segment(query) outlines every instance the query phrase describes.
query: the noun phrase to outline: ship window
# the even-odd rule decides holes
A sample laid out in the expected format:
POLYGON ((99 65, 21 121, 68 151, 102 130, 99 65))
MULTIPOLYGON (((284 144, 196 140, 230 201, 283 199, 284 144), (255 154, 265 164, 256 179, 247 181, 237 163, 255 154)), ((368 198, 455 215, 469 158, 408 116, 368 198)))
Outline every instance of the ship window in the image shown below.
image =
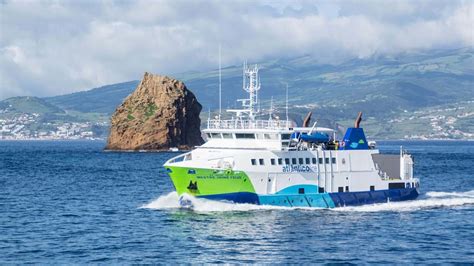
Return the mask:
POLYGON ((297 159, 296 158, 292 158, 292 164, 297 164, 297 159))
POLYGON ((310 158, 306 158, 305 160, 306 164, 310 164, 310 158))
POLYGON ((210 133, 206 133, 207 137, 210 138, 211 138, 211 134, 210 133))
POLYGON ((317 164, 317 159, 316 158, 312 158, 312 164, 317 164))
POLYGON ((303 158, 299 158, 298 161, 300 165, 304 164, 304 159, 303 158))
POLYGON ((373 186, 370 186, 370 191, 374 191, 375 190, 375 186, 371 185, 373 186))
POLYGON ((278 135, 276 134, 264 134, 264 138, 267 139, 278 139, 278 135))
POLYGON ((320 193, 324 193, 325 191, 324 187, 318 187, 318 192, 320 193))
POLYGON ((260 165, 264 165, 264 159, 259 159, 259 163, 260 165))
POLYGON ((323 162, 323 158, 319 158, 319 164, 322 164, 323 162))
POLYGON ((289 140, 290 138, 290 134, 281 134, 281 139, 284 140, 289 140))
POLYGON ((271 165, 275 165, 275 159, 272 158, 271 161, 271 165))
POLYGON ((255 134, 245 133, 236 133, 235 135, 237 139, 255 139, 255 134))
POLYGON ((282 147, 288 147, 289 146, 289 142, 282 142, 282 147))
POLYGON ((196 171, 193 169, 189 169, 188 172, 188 174, 196 174, 196 171))
POLYGON ((338 187, 338 192, 344 192, 344 187, 338 187))
POLYGON ((328 164, 329 164, 329 158, 325 158, 325 163, 328 164))
POLYGON ((347 193, 348 191, 349 193, 349 186, 347 186, 345 188, 347 193))
POLYGON ((256 165, 257 163, 256 164, 256 159, 251 159, 251 163, 252 165, 256 165))
POLYGON ((222 133, 223 138, 226 139, 233 139, 233 137, 231 133, 222 133))
POLYGON ((401 189, 405 188, 405 183, 389 183, 389 189, 401 189))
POLYGON ((305 192, 304 188, 299 188, 298 190, 298 194, 305 194, 305 192))
POLYGON ((288 165, 290 164, 290 159, 289 158, 285 158, 285 164, 288 165))
POLYGON ((331 161, 332 159, 332 164, 336 164, 336 158, 332 158, 331 161))
POLYGON ((219 133, 211 133, 212 138, 221 138, 221 134, 219 133))
POLYGON ((282 158, 278 158, 278 165, 282 165, 283 163, 283 159, 282 158))

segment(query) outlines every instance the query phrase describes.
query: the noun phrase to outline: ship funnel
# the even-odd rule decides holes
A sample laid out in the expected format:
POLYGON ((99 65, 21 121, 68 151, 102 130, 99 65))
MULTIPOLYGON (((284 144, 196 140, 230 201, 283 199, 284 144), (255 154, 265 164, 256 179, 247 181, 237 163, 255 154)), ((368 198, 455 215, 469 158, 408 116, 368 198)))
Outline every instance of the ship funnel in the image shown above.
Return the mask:
POLYGON ((343 138, 343 142, 341 146, 341 149, 347 150, 358 149, 369 149, 365 135, 363 129, 359 127, 362 119, 362 112, 359 112, 354 124, 354 128, 348 128, 343 138))
POLYGON ((359 128, 361 120, 362 120, 362 112, 359 112, 357 117, 355 121, 354 128, 359 128))
POLYGON ((309 127, 310 122, 311 120, 312 112, 310 111, 306 116, 303 122, 303 125, 301 126, 305 127, 309 127))

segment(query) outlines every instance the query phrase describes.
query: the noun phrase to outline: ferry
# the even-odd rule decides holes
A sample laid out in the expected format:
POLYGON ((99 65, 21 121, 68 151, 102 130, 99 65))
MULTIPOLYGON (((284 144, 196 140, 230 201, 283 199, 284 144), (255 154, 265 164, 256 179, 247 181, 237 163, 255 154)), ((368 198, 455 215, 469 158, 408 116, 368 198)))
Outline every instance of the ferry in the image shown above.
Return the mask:
POLYGON ((373 142, 369 143, 360 125, 362 114, 358 115, 353 127, 347 129, 342 139, 336 139, 336 130, 309 124, 309 118, 300 127, 288 119, 288 98, 286 108, 286 119, 280 119, 271 115, 266 119, 259 119, 258 92, 260 90, 259 69, 257 65, 249 67, 245 64, 243 71, 243 88, 249 95, 248 99, 239 100, 242 104, 242 109, 226 110, 234 115, 229 120, 221 119, 220 115, 207 121, 207 128, 203 130, 207 139, 205 143, 191 151, 172 158, 166 162, 164 166, 174 185, 183 206, 188 206, 192 202, 182 195, 187 194, 199 198, 240 203, 294 207, 328 208, 409 200, 416 199, 419 194, 420 180, 413 176, 413 157, 401 148, 399 154, 381 154, 373 142))

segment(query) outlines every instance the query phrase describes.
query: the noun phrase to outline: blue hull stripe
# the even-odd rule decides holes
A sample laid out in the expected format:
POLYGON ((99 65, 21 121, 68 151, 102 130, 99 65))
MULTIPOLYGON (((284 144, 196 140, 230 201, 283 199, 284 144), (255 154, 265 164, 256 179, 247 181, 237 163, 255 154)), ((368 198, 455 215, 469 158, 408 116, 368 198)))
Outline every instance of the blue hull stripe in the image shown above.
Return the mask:
POLYGON ((260 204, 258 195, 254 193, 246 192, 238 192, 234 193, 218 194, 202 196, 198 196, 199 198, 203 198, 213 200, 229 201, 237 203, 239 203, 260 204))
POLYGON ((353 206, 366 204, 383 203, 389 201, 397 201, 412 200, 417 198, 419 194, 415 188, 408 188, 404 189, 398 189, 384 190, 364 192, 358 192, 328 193, 333 201, 335 206, 339 207, 344 206, 353 206))
POLYGON ((404 189, 398 189, 358 192, 324 193, 317 193, 285 195, 271 194, 273 195, 259 195, 252 193, 244 192, 199 196, 200 198, 204 198, 212 200, 223 200, 238 203, 243 203, 292 207, 305 207, 328 208, 348 206, 354 206, 366 204, 383 203, 390 201, 399 201, 412 200, 417 198, 419 194, 416 188, 406 188, 404 189))

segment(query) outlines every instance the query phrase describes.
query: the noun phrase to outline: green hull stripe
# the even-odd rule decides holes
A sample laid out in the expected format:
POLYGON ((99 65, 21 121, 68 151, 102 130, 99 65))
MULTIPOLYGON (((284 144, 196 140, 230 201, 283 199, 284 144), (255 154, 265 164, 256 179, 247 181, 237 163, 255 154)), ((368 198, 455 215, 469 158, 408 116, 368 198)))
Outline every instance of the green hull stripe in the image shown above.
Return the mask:
POLYGON ((196 168, 182 167, 168 166, 167 169, 169 176, 170 176, 178 194, 180 195, 184 193, 200 196, 220 194, 242 192, 246 192, 255 193, 255 190, 249 178, 244 172, 240 171, 225 170, 196 168))

